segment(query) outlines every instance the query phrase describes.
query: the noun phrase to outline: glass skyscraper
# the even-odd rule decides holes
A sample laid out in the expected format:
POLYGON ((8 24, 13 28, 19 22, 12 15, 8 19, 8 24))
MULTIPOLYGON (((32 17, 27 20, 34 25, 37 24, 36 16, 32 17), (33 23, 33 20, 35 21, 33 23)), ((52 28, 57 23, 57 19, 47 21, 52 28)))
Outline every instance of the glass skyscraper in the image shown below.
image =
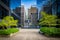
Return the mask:
MULTIPOLYGON (((48 14, 52 15, 56 15, 58 20, 59 18, 60 20, 60 0, 45 0, 44 4, 42 5, 41 10, 38 11, 43 11, 47 13, 48 14)), ((40 9, 41 2, 39 0, 37 1, 38 9, 40 9)), ((42 17, 41 16, 41 14, 39 14, 40 12, 38 13, 38 17, 42 17)), ((58 22, 57 22, 58 24, 60 23, 58 22)), ((40 19, 41 18, 39 18, 39 19, 40 19)))
POLYGON ((4 17, 9 15, 10 5, 10 0, 0 0, 0 19, 2 19, 4 17))
MULTIPOLYGON (((44 0, 47 2, 44 2, 44 3, 41 10, 44 11, 49 14, 56 15, 59 17, 60 17, 60 0, 44 0)), ((39 0, 37 1, 38 9, 40 9, 39 6, 40 8, 41 2, 39 0)))

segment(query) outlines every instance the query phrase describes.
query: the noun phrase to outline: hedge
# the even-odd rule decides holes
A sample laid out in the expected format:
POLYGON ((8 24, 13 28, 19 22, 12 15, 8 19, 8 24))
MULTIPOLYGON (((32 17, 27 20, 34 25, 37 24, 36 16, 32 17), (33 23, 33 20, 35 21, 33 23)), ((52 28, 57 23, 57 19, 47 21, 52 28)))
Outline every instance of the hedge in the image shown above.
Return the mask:
POLYGON ((49 36, 60 36, 60 28, 50 27, 41 27, 40 30, 42 32, 46 35, 49 36))
POLYGON ((15 28, 7 28, 9 29, 0 30, 0 35, 10 35, 11 33, 15 33, 19 31, 19 29, 15 28))

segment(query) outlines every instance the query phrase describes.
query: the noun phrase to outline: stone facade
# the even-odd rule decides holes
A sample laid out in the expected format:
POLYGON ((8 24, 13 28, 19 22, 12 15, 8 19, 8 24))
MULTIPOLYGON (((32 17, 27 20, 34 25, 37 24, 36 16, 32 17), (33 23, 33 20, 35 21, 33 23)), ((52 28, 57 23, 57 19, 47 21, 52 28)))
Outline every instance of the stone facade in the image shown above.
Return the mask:
POLYGON ((32 8, 28 9, 28 14, 30 15, 28 15, 31 21, 31 24, 34 26, 38 25, 37 24, 37 8, 35 7, 30 7, 32 8))

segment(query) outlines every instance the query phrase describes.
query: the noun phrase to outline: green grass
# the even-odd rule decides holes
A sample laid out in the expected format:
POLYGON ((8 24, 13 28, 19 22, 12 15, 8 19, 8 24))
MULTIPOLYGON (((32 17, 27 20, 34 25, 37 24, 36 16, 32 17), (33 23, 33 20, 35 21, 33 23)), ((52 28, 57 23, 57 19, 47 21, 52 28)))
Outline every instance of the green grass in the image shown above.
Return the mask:
POLYGON ((19 29, 15 28, 7 28, 9 29, 1 30, 0 31, 0 35, 10 35, 11 33, 15 33, 19 31, 19 29))
POLYGON ((44 33, 45 35, 52 36, 60 36, 60 28, 50 27, 43 27, 39 29, 41 30, 40 31, 44 33))

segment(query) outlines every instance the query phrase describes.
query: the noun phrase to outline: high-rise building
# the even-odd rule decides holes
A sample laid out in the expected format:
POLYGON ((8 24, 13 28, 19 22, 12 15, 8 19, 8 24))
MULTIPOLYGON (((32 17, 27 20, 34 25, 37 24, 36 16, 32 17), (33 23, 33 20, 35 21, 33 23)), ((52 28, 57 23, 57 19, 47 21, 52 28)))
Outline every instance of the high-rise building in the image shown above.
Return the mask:
POLYGON ((19 16, 21 16, 21 7, 16 7, 13 11, 19 16))
POLYGON ((56 15, 59 17, 60 17, 60 1, 58 0, 50 0, 46 2, 48 3, 43 6, 43 11, 44 11, 49 14, 56 15))
MULTIPOLYGON (((54 1, 52 0, 53 4, 52 5, 52 14, 53 14, 57 15, 58 19, 57 17, 58 21, 60 18, 60 0, 56 0, 54 1)), ((60 22, 57 22, 57 24, 60 24, 60 22)), ((59 27, 60 27, 60 25, 56 25, 59 27)))
POLYGON ((24 5, 21 5, 21 24, 23 28, 24 24, 25 18, 24 20, 25 14, 25 10, 24 5))
POLYGON ((0 0, 0 19, 2 19, 4 17, 9 15, 10 7, 10 0, 0 0))
POLYGON ((35 7, 30 7, 32 8, 28 9, 28 15, 31 21, 31 24, 34 26, 36 26, 37 22, 37 8, 35 7))
MULTIPOLYGON (((42 8, 42 11, 46 12, 48 14, 55 15, 59 18, 57 19, 60 19, 60 0, 47 0, 46 4, 45 2, 42 8)), ((39 1, 38 0, 38 2, 39 2, 39 1)))
POLYGON ((30 9, 28 9, 28 17, 30 20, 31 16, 30 9))
POLYGON ((17 7, 14 9, 13 10, 14 14, 13 12, 12 15, 14 18, 15 20, 16 18, 19 22, 18 23, 18 25, 23 27, 24 25, 24 16, 25 16, 24 12, 25 14, 24 7, 23 5, 19 7, 17 7))
POLYGON ((37 0, 37 4, 38 12, 38 22, 41 17, 41 14, 40 14, 42 7, 42 5, 40 4, 44 3, 42 2, 46 0, 37 0))
POLYGON ((18 20, 18 26, 21 27, 21 7, 15 7, 17 8, 13 9, 13 13, 12 11, 11 16, 15 17, 13 18, 17 20, 18 20))
POLYGON ((50 9, 52 9, 50 5, 44 5, 42 9, 42 11, 46 12, 48 14, 52 14, 52 10, 50 9))
POLYGON ((57 15, 59 19, 60 17, 60 0, 56 0, 54 1, 52 0, 53 4, 52 2, 52 13, 57 15))

